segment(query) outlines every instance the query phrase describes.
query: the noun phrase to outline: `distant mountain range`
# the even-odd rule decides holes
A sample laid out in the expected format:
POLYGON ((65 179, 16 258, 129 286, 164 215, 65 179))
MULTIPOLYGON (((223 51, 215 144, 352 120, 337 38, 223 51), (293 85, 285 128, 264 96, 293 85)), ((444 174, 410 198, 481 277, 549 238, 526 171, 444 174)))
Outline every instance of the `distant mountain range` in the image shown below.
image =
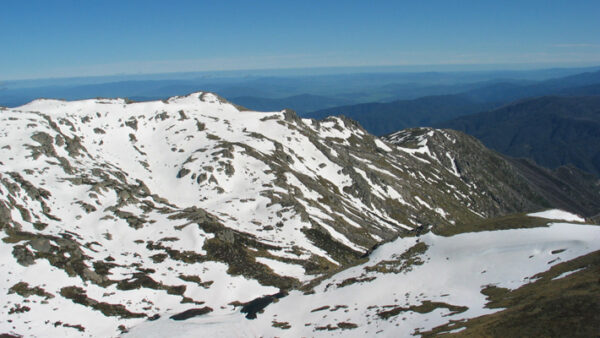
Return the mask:
POLYGON ((429 96, 411 100, 401 100, 385 103, 376 102, 330 108, 308 113, 302 116, 320 119, 332 115, 343 115, 359 122, 368 131, 377 135, 384 135, 400 129, 424 126, 430 126, 460 130, 478 138, 487 146, 511 157, 528 158, 545 167, 552 168, 570 164, 580 169, 598 176, 600 171, 600 72, 589 72, 556 79, 546 80, 532 84, 500 82, 453 95, 429 96))
POLYGON ((357 121, 367 130, 376 135, 384 135, 399 130, 412 127, 427 126, 460 116, 485 111, 498 105, 492 103, 476 102, 463 95, 444 95, 440 96, 431 96, 410 100, 402 100, 386 103, 368 103, 330 108, 302 115, 304 117, 320 119, 330 116, 342 115, 357 121))
POLYGON ((39 97, 71 100, 101 97, 110 98, 122 97, 137 101, 158 100, 201 90, 217 92, 234 102, 240 98, 248 102, 248 108, 257 110, 278 111, 288 107, 301 113, 329 108, 333 105, 346 105, 373 102, 390 102, 398 100, 408 100, 426 96, 458 94, 500 83, 509 85, 524 86, 577 74, 598 72, 600 67, 545 69, 519 71, 503 70, 497 71, 409 72, 390 69, 388 73, 381 70, 348 69, 346 74, 333 69, 331 74, 314 72, 307 70, 292 72, 283 71, 200 73, 191 73, 97 77, 87 78, 4 81, 0 83, 0 106, 12 107, 24 104, 39 97), (319 100, 311 99, 312 103, 306 107, 297 97, 302 95, 320 96, 328 99, 319 104, 319 100), (267 106, 268 99, 274 100, 267 106))
POLYGON ((254 110, 261 111, 279 111, 278 107, 294 107, 294 110, 298 113, 303 113, 325 108, 326 107, 334 107, 352 103, 353 101, 346 99, 333 98, 317 95, 303 94, 301 95, 296 95, 283 98, 264 98, 249 96, 244 96, 232 98, 231 101, 239 105, 246 107, 250 107, 254 110))
POLYGON ((570 163, 581 169, 600 176, 600 96, 589 96, 587 97, 542 97, 520 101, 495 110, 462 117, 436 124, 439 127, 448 128, 462 131, 478 138, 487 146, 500 152, 515 157, 522 157, 531 158, 539 164, 550 168, 554 168, 570 163))
MULTIPOLYGON (((45 86, 34 87, 35 81, 7 82, 0 89, 0 105, 9 106, 19 105, 38 97, 51 97, 69 99, 122 96, 134 101, 156 100, 200 89, 206 89, 222 93, 238 105, 257 111, 279 111, 285 108, 295 109, 300 116, 320 119, 333 115, 342 115, 357 121, 368 131, 376 135, 383 135, 407 128, 429 126, 456 128, 480 138, 488 146, 507 155, 530 158, 543 165, 553 168, 570 163, 583 170, 598 175, 599 160, 592 144, 597 141, 595 119, 592 124, 578 116, 575 120, 570 113, 570 106, 581 100, 567 97, 591 97, 600 95, 600 69, 592 67, 584 69, 529 71, 525 72, 392 73, 388 74, 339 74, 312 76, 293 76, 201 77, 196 73, 177 80, 163 76, 155 78, 110 79, 115 82, 101 83, 96 79, 89 83, 74 80, 65 82, 37 81, 45 86), (541 120, 537 125, 534 142, 514 140, 509 146, 504 138, 518 130, 529 130, 537 119, 541 120), (510 126, 489 124, 496 118, 512 109, 523 110, 519 118, 511 118, 510 126), (566 97, 548 103, 548 98, 529 100, 549 95, 566 97), (509 128, 508 132, 501 132, 503 128, 509 128)), ((580 99, 586 101, 574 108, 593 112, 596 99, 580 99)))
POLYGON ((505 103, 524 98, 528 98, 549 95, 558 95, 562 94, 571 95, 584 95, 592 93, 596 95, 600 93, 597 86, 600 84, 600 71, 583 73, 560 78, 551 79, 531 84, 519 84, 512 82, 500 82, 467 91, 463 94, 476 101, 483 102, 498 102, 505 103))
POLYGON ((404 128, 436 125, 440 122, 453 119, 457 117, 490 110, 519 99, 548 95, 576 96, 581 95, 600 95, 600 70, 556 79, 552 79, 534 83, 500 82, 488 84, 454 95, 429 96, 408 100, 399 100, 385 103, 375 102, 329 108, 304 114, 305 117, 320 118, 332 115, 343 115, 359 122, 369 131, 377 135, 383 135, 404 128))

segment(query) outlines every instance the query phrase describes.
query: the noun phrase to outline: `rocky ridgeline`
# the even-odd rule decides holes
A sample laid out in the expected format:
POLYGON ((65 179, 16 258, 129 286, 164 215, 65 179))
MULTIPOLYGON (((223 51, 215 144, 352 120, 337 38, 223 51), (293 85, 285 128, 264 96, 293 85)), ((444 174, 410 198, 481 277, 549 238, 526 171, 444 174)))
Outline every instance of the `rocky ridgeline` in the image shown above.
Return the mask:
POLYGON ((553 205, 506 160, 459 133, 445 130, 417 129, 402 131, 381 140, 369 134, 353 121, 337 117, 318 121, 298 118, 292 111, 261 113, 248 111, 209 93, 197 93, 164 101, 133 103, 120 99, 100 99, 70 102, 44 99, 0 112, 0 215, 2 271, 6 272, 0 286, 6 300, 1 312, 11 332, 23 334, 60 334, 114 335, 143 320, 153 320, 165 314, 229 313, 249 304, 254 299, 299 288, 309 289, 320 279, 364 261, 373 246, 432 227, 447 228, 477 222, 492 216, 539 209, 553 205), (64 317, 69 313, 82 314, 76 317, 64 317))
POLYGON ((552 170, 538 166, 532 160, 510 158, 487 148, 478 140, 461 132, 449 129, 415 128, 397 132, 382 138, 401 147, 413 147, 420 142, 428 145, 433 157, 440 165, 453 168, 463 182, 478 190, 488 198, 480 196, 476 209, 483 210, 487 218, 512 213, 551 207, 559 208, 583 215, 593 222, 599 222, 600 201, 597 197, 600 193, 600 180, 572 166, 565 166, 552 170))

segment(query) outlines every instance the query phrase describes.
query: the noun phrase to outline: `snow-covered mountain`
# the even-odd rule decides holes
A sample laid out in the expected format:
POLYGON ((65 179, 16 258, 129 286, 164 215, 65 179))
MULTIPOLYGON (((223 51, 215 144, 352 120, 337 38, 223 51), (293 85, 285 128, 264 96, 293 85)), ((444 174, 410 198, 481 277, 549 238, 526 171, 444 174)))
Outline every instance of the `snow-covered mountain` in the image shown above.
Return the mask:
MULTIPOLYGON (((554 223, 550 228, 517 229, 468 233, 448 237, 438 236, 430 232, 422 236, 400 238, 375 250, 367 262, 348 269, 322 281, 310 291, 292 291, 289 295, 266 307, 256 320, 243 320, 242 315, 233 311, 226 315, 201 317, 182 324, 167 317, 145 322, 133 328, 130 333, 134 337, 148 337, 167 332, 172 337, 199 336, 284 336, 288 337, 337 335, 357 337, 380 335, 392 337, 428 334, 436 327, 436 333, 459 332, 465 329, 465 319, 497 313, 500 309, 489 307, 490 294, 498 290, 511 290, 534 285, 538 280, 563 281, 565 277, 586 269, 597 272, 598 258, 593 266, 586 262, 570 266, 558 264, 600 249, 600 228, 596 226, 562 223, 554 223), (556 267, 544 274, 552 266, 556 267)), ((492 335, 501 335, 497 329, 492 335)))
MULTIPOLYGON (((381 140, 367 133, 355 122, 339 117, 318 121, 299 118, 291 111, 265 113, 248 111, 207 92, 161 101, 132 103, 122 99, 99 99, 70 102, 40 99, 18 108, 0 110, 0 248, 3 304, 0 331, 14 335, 55 336, 65 335, 112 336, 129 331, 140 336, 174 334, 212 332, 227 335, 311 335, 340 332, 358 335, 384 330, 401 330, 396 315, 382 315, 385 311, 421 313, 423 304, 438 304, 427 315, 408 318, 402 332, 424 331, 457 318, 471 318, 488 312, 479 288, 492 283, 512 288, 522 285, 525 279, 560 262, 598 250, 598 227, 561 224, 552 227, 459 235, 465 231, 489 229, 489 218, 558 206, 532 180, 520 174, 511 163, 465 135, 450 130, 416 129, 399 132, 381 140), (479 276, 463 286, 458 279, 442 288, 435 276, 436 270, 453 280, 457 270, 480 274, 492 264, 498 265, 498 272, 479 276), (244 311, 249 317, 278 299, 253 321, 244 319, 244 311), (517 268, 509 261, 521 258, 524 266, 517 268), (430 232, 415 238, 430 229, 439 229, 438 236, 430 232), (412 282, 400 278, 411 271, 412 282), (555 256, 561 259, 548 265, 546 261, 555 256), (557 256, 553 250, 567 250, 557 256), (458 234, 445 238, 439 234, 458 234)), ((540 218, 523 216, 523 226, 546 225, 540 218)))

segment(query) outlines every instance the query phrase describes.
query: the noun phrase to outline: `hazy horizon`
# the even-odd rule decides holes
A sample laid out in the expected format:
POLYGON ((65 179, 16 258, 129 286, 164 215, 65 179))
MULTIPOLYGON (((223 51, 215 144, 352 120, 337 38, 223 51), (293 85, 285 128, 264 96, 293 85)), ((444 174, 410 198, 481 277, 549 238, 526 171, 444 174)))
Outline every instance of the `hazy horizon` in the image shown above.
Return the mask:
POLYGON ((0 81, 27 79, 152 74, 189 72, 216 72, 276 69, 304 69, 342 67, 443 67, 454 68, 499 65, 503 67, 580 67, 600 64, 600 24, 597 19, 600 3, 591 1, 549 2, 545 1, 463 2, 436 1, 425 3, 382 1, 373 4, 359 3, 340 3, 331 1, 288 3, 274 1, 211 3, 176 1, 165 3, 138 1, 76 1, 68 0, 51 2, 39 1, 6 1, 0 14, 0 44, 8 50, 0 56, 0 81))
POLYGON ((34 83, 39 82, 76 80, 106 80, 110 82, 112 78, 121 81, 152 80, 168 79, 203 78, 208 79, 213 78, 270 77, 268 76, 283 77, 342 75, 367 74, 415 74, 438 73, 482 73, 527 72, 561 70, 580 70, 584 71, 600 69, 600 62, 595 63, 577 64, 568 63, 556 64, 536 64, 526 63, 504 64, 425 64, 403 65, 356 66, 308 67, 270 68, 216 70, 198 70, 163 72, 133 73, 95 74, 89 75, 84 74, 73 76, 58 76, 23 78, 0 79, 0 85, 30 82, 34 83))

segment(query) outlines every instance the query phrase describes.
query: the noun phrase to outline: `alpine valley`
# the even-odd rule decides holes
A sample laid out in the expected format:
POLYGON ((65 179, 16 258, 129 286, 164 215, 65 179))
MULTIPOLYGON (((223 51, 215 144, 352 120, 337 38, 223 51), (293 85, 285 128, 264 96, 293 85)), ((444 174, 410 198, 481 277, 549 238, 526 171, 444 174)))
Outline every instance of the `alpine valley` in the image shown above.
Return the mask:
POLYGON ((230 103, 214 94, 200 92, 159 101, 133 102, 122 99, 96 99, 69 101, 39 99, 19 107, 0 109, 0 296, 0 334, 4 337, 33 336, 153 337, 242 336, 424 336, 445 333, 467 336, 596 336, 600 330, 600 226, 600 181, 574 167, 542 168, 530 161, 510 158, 488 149, 471 136, 449 129, 418 128, 401 130, 378 139, 353 121, 339 116, 317 120, 300 118, 292 111, 258 113, 230 103))

